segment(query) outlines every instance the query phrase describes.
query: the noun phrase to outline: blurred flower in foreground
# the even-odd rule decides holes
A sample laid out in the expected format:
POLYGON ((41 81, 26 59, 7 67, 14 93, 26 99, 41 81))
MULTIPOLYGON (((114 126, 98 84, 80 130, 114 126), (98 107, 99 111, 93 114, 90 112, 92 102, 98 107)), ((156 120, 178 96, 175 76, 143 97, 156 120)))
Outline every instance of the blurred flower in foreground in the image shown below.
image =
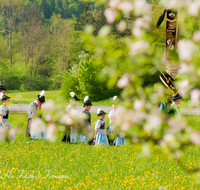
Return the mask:
POLYGON ((144 53, 150 46, 150 45, 147 41, 141 40, 139 41, 138 41, 132 44, 131 48, 129 52, 129 55, 132 56, 133 56, 137 53, 144 53))
POLYGON ((150 4, 145 1, 147 0, 135 0, 134 3, 134 12, 136 16, 139 16, 149 14, 151 10, 151 8, 150 4))
POLYGON ((114 22, 117 15, 117 11, 113 9, 109 8, 107 8, 104 13, 105 16, 108 24, 112 24, 114 22))
POLYGON ((193 36, 193 40, 196 42, 200 42, 200 31, 196 32, 195 32, 193 36))
POLYGON ((126 87, 129 83, 129 74, 125 74, 122 76, 123 77, 119 79, 117 84, 118 88, 122 89, 122 88, 126 87))
POLYGON ((178 43, 178 50, 179 58, 184 61, 190 61, 192 58, 194 52, 196 48, 195 44, 192 41, 188 40, 180 40, 178 43))
POLYGON ((178 86, 179 90, 179 93, 184 96, 189 89, 190 88, 189 83, 189 82, 186 78, 186 80, 181 81, 178 86))
POLYGON ((191 94, 191 99, 194 106, 198 106, 199 104, 200 94, 200 90, 198 89, 193 89, 192 91, 191 89, 190 96, 191 94))
POLYGON ((49 100, 43 104, 42 105, 42 109, 45 110, 53 110, 55 106, 54 101, 53 100, 49 100))
POLYGON ((200 132, 199 131, 196 131, 192 132, 192 133, 190 137, 190 141, 195 144, 199 145, 200 143, 200 132))

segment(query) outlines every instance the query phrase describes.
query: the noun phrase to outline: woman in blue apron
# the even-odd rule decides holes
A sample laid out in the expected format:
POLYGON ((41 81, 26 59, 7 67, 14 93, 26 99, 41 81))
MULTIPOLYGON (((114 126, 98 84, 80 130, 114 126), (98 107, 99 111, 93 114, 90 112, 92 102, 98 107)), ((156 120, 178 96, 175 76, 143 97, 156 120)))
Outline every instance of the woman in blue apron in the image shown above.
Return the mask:
MULTIPOLYGON (((26 137, 30 137, 31 141, 33 139, 46 139, 46 130, 44 126, 43 127, 39 133, 38 131, 38 133, 34 131, 35 129, 33 124, 33 128, 32 125, 33 123, 35 118, 37 115, 38 110, 41 110, 41 107, 44 102, 45 104, 45 91, 43 90, 37 97, 37 99, 29 105, 28 116, 27 128, 26 133, 26 137)), ((42 119, 42 115, 39 115, 41 116, 37 116, 41 119, 42 119)))

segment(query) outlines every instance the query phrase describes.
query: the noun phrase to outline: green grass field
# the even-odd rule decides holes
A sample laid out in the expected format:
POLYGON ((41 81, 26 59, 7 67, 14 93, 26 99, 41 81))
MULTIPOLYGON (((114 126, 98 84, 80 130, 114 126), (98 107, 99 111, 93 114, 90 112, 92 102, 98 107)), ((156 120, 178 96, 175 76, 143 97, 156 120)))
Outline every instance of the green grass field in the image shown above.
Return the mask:
MULTIPOLYGON (((1 142, 0 177, 0 189, 57 189, 61 190, 66 189, 123 189, 175 189, 200 189, 200 186, 196 183, 194 176, 185 172, 179 164, 162 152, 159 146, 155 146, 152 150, 152 157, 144 157, 140 155, 137 145, 128 145, 124 147, 103 147, 99 148, 87 145, 76 144, 76 145, 61 143, 60 141, 62 134, 60 133, 56 141, 53 143, 43 140, 32 141, 25 138, 26 120, 27 114, 11 114, 10 119, 10 123, 14 126, 21 121, 24 130, 22 134, 18 134, 13 143, 9 143, 1 142)), ((184 151, 185 155, 183 159, 184 166, 189 168, 199 164, 200 146, 190 146, 184 151)), ((200 130, 200 119, 194 116, 190 116, 186 118, 191 126, 200 130)), ((97 117, 93 115, 92 122, 96 121, 97 117)))
MULTIPOLYGON (((7 93, 5 93, 11 97, 11 104, 29 104, 37 98, 37 95, 42 91, 16 91, 12 90, 14 91, 7 91, 7 93)), ((64 103, 66 104, 70 103, 68 102, 61 97, 61 95, 60 91, 46 91, 45 94, 46 100, 51 99, 55 102, 57 101, 61 102, 60 101, 66 102, 64 103)), ((112 99, 105 99, 107 100, 97 101, 99 102, 94 102, 91 100, 94 106, 100 106, 98 105, 105 106, 111 106, 112 104, 112 99)), ((81 100, 78 105, 82 105, 83 101, 84 100, 81 100)))

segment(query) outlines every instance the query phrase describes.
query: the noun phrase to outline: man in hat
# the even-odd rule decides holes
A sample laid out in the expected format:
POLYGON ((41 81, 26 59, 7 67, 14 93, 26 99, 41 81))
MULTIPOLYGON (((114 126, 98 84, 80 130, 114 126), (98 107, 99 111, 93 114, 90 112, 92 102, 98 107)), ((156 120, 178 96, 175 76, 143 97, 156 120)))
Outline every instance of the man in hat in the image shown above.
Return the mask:
MULTIPOLYGON (((88 126, 88 127, 92 134, 91 121, 91 117, 90 110, 92 106, 93 106, 91 101, 89 100, 89 96, 87 96, 84 98, 83 107, 82 114, 85 114, 86 116, 85 121, 85 125, 88 126)), ((90 138, 89 136, 88 143, 88 144, 92 145, 93 141, 92 135, 90 138)), ((85 138, 86 138, 85 136, 83 137, 82 133, 81 135, 80 133, 80 139, 82 139, 82 137, 85 138)))
MULTIPOLYGON (((36 115, 37 111, 41 109, 42 104, 45 103, 45 91, 43 90, 37 97, 37 99, 29 105, 28 116, 28 120, 26 133, 26 137, 31 137, 31 139, 35 137, 32 137, 31 132, 31 126, 33 119, 36 115)), ((41 115, 40 117, 42 117, 41 115)), ((43 135, 44 137, 44 134, 43 135)))
POLYGON ((3 95, 5 95, 6 90, 4 86, 2 85, 0 85, 0 94, 2 91, 3 95))
POLYGON ((178 94, 173 95, 171 99, 172 99, 173 102, 172 103, 170 109, 168 113, 168 116, 171 117, 176 116, 174 115, 180 116, 180 112, 178 106, 181 102, 181 98, 183 98, 177 93, 178 94))

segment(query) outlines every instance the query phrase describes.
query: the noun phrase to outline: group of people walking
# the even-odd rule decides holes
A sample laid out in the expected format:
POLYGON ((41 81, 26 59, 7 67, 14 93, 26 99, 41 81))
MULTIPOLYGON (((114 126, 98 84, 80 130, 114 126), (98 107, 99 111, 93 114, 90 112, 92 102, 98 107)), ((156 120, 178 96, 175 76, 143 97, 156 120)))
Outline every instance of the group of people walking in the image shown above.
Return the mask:
MULTIPOLYGON (((97 111, 98 121, 95 122, 95 127, 93 131, 91 124, 91 116, 90 111, 92 106, 92 102, 90 101, 88 96, 85 96, 83 103, 83 109, 80 114, 85 114, 85 118, 84 123, 87 129, 91 135, 90 136, 84 133, 78 123, 76 126, 72 126, 70 129, 68 128, 64 131, 61 142, 74 143, 81 143, 93 145, 98 146, 105 145, 109 146, 110 145, 120 146, 125 145, 125 138, 115 134, 115 138, 113 139, 111 138, 113 131, 113 126, 115 122, 116 114, 116 107, 117 109, 116 102, 117 96, 113 96, 113 102, 112 106, 113 108, 108 115, 109 123, 106 128, 105 118, 107 113, 103 110, 99 108, 97 111)), ((29 137, 31 139, 47 139, 46 134, 46 127, 43 127, 39 132, 35 130, 35 126, 34 121, 38 118, 42 119, 42 115, 38 115, 38 111, 40 111, 44 102, 45 104, 45 92, 44 90, 37 96, 36 100, 30 103, 28 113, 28 120, 27 124, 26 137, 29 137)), ((181 102, 181 97, 178 93, 174 93, 172 97, 168 96, 168 101, 160 101, 159 108, 160 112, 164 112, 166 114, 170 117, 173 115, 180 115, 178 106, 181 102)), ((0 106, 0 127, 7 127, 12 128, 8 120, 9 116, 9 110, 7 106, 10 100, 9 96, 5 95, 6 90, 4 86, 0 85, 0 98, 2 103, 0 106)), ((170 75, 161 73, 160 78, 162 82, 166 87, 174 92, 174 88, 173 81, 170 75)), ((71 98, 70 103, 66 109, 76 109, 76 106, 80 100, 73 91, 69 93, 71 98)), ((11 138, 15 138, 14 136, 11 138)))
MULTIPOLYGON (((125 139, 118 136, 113 140, 109 138, 112 132, 112 125, 115 113, 116 107, 114 102, 113 103, 113 108, 109 115, 108 116, 110 120, 110 122, 107 128, 106 127, 106 123, 104 119, 105 119, 107 113, 103 110, 99 108, 97 111, 97 115, 99 118, 99 120, 95 122, 95 126, 94 133, 92 132, 93 130, 91 126, 91 115, 90 111, 92 106, 92 102, 90 101, 88 96, 87 95, 84 99, 83 104, 83 109, 80 114, 84 114, 86 115, 85 124, 87 127, 90 134, 90 131, 92 135, 90 136, 85 135, 79 130, 79 126, 71 127, 71 129, 69 130, 64 131, 63 138, 62 136, 61 142, 76 143, 81 143, 93 145, 97 146, 106 145, 111 145, 120 146, 125 145, 125 139)), ((76 95, 74 92, 70 92, 71 98, 71 103, 68 107, 68 109, 76 109, 75 105, 76 106, 80 100, 76 95)), ((117 96, 116 96, 112 99, 115 101, 117 96)))

